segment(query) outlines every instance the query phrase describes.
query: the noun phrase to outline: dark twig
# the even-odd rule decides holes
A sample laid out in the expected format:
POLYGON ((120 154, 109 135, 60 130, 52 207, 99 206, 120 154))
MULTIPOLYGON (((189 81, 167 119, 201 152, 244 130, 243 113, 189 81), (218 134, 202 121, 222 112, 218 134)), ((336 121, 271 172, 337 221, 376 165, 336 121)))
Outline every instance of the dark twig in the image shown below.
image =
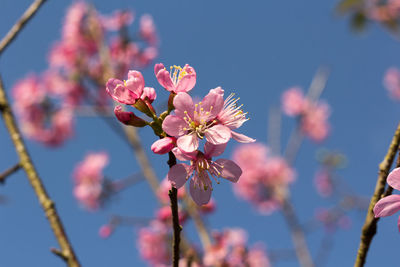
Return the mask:
POLYGON ((19 163, 17 163, 17 164, 4 171, 4 172, 0 174, 0 183, 4 183, 7 177, 8 177, 17 171, 21 168, 21 164, 19 163))
MULTIPOLYGON (((182 228, 179 223, 178 205, 178 201, 177 194, 178 190, 174 187, 173 186, 169 192, 169 195, 171 203, 172 218, 173 228, 173 249, 172 253, 173 263, 173 267, 179 267, 180 250, 179 246, 180 242, 180 233, 182 230, 182 228)), ((175 155, 171 152, 169 152, 169 157, 168 164, 171 169, 174 165, 176 165, 176 159, 175 155)))
POLYGON ((396 130, 391 142, 390 146, 384 159, 379 166, 379 173, 374 193, 371 199, 369 206, 364 224, 362 228, 361 239, 358 250, 355 264, 354 267, 359 267, 364 266, 369 248, 373 238, 376 233, 377 227, 377 223, 379 219, 374 217, 373 209, 375 205, 381 197, 391 194, 391 189, 388 189, 384 195, 384 193, 386 182, 387 177, 394 160, 397 150, 398 152, 400 141, 400 123, 399 123, 396 130))
POLYGON ((47 0, 37 0, 32 3, 20 18, 9 31, 6 35, 0 42, 0 56, 5 49, 14 39, 22 29, 25 25, 35 14, 41 6, 47 0))

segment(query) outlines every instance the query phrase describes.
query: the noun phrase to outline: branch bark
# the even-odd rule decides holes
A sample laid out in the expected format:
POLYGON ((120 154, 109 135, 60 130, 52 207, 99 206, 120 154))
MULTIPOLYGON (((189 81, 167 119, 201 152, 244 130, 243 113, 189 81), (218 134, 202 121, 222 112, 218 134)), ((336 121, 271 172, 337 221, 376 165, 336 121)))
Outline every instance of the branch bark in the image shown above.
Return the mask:
POLYGON ((11 175, 17 171, 21 168, 21 164, 19 163, 17 163, 17 164, 9 168, 2 173, 0 175, 0 183, 5 183, 5 180, 11 175))
POLYGON ((55 236, 60 246, 61 250, 57 250, 55 254, 59 256, 62 255, 61 259, 65 260, 69 267, 80 267, 80 265, 66 234, 60 218, 56 210, 54 202, 49 197, 29 155, 21 135, 20 131, 16 125, 16 121, 6 96, 1 77, 0 80, 0 99, 1 113, 10 136, 13 142, 20 161, 21 166, 24 170, 32 187, 33 188, 49 222, 55 236))
POLYGON ((361 238, 359 246, 355 263, 354 267, 359 267, 364 266, 369 248, 373 238, 376 233, 377 229, 377 223, 379 219, 374 217, 373 209, 375 205, 381 197, 391 194, 392 189, 388 188, 385 194, 384 193, 386 183, 386 179, 388 175, 396 154, 399 148, 400 140, 400 123, 399 123, 395 132, 388 150, 384 159, 379 166, 379 173, 373 196, 372 196, 363 227, 362 226, 361 238))

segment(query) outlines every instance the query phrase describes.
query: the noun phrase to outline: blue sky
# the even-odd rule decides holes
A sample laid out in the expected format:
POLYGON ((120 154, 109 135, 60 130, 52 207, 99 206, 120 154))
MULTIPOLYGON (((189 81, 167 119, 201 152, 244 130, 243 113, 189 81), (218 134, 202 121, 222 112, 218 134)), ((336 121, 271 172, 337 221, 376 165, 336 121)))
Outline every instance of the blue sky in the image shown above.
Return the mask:
MULTIPOLYGON (((210 89, 221 85, 227 92, 236 92, 251 118, 241 131, 261 141, 266 142, 268 109, 279 105, 280 95, 288 87, 298 85, 307 88, 318 67, 322 65, 330 66, 331 74, 322 98, 330 104, 332 109, 331 120, 332 134, 322 146, 345 153, 350 164, 340 174, 358 194, 371 196, 375 185, 379 163, 385 154, 399 119, 399 104, 389 99, 382 85, 382 76, 389 66, 400 66, 399 43, 381 28, 373 24, 365 34, 353 34, 349 28, 347 19, 334 14, 335 3, 315 0, 307 1, 236 1, 131 1, 125 0, 103 1, 91 1, 104 14, 118 8, 131 8, 139 15, 149 13, 153 16, 161 39, 160 57, 156 60, 170 66, 188 63, 196 69, 198 80, 192 94, 202 96, 210 89)), ((147 184, 142 183, 123 192, 103 212, 89 213, 80 209, 72 195, 71 169, 90 151, 108 151, 112 159, 105 171, 108 176, 117 179, 136 172, 138 167, 129 148, 97 118, 78 118, 75 137, 60 148, 54 150, 28 140, 29 150, 48 190, 55 202, 83 266, 139 266, 143 264, 136 249, 136 230, 129 227, 121 228, 108 240, 101 240, 97 234, 99 227, 106 222, 109 214, 118 214, 147 217, 153 215, 156 203, 147 184)), ((0 266, 65 266, 47 250, 56 243, 34 195, 23 173, 19 172, 0 187, 0 194, 8 197, 8 204, 0 206, 0 266)), ((40 72, 47 67, 46 56, 51 43, 60 37, 61 20, 70 1, 48 1, 15 41, 0 58, 0 72, 8 89, 18 80, 30 72, 40 72)), ((211 228, 242 227, 248 230, 251 243, 262 240, 270 250, 291 247, 290 238, 281 215, 260 216, 245 202, 234 198, 229 182, 223 182, 213 191, 219 210, 207 220, 211 228)), ((301 149, 295 164, 299 178, 292 187, 292 198, 302 221, 307 221, 318 207, 330 207, 332 202, 319 199, 312 186, 312 178, 317 166, 315 159, 316 145, 306 140, 301 149)), ((378 234, 373 242, 366 266, 393 266, 398 252, 400 237, 396 225, 397 217, 393 216, 379 221, 378 234)), ((354 263, 364 213, 354 213, 352 229, 335 234, 334 248, 325 266, 349 266, 354 263)), ((29 4, 28 0, 2 0, 0 11, 0 36, 4 35, 29 4)), ((0 171, 15 163, 17 159, 4 125, 0 123, 0 171)), ((167 173, 166 157, 153 156, 149 148, 154 139, 149 128, 140 131, 150 159, 162 164, 154 166, 161 179, 167 173)), ((161 90, 150 67, 142 71, 147 83, 158 90, 160 99, 167 98, 167 93, 161 90)), ((295 123, 287 118, 283 120, 283 147, 295 123)), ((318 232, 309 236, 311 251, 315 256, 322 234, 318 232)), ((275 266, 297 266, 293 261, 280 261, 275 266)), ((227 158, 236 144, 232 142, 225 153, 227 158)), ((189 226, 188 235, 196 239, 189 226)))

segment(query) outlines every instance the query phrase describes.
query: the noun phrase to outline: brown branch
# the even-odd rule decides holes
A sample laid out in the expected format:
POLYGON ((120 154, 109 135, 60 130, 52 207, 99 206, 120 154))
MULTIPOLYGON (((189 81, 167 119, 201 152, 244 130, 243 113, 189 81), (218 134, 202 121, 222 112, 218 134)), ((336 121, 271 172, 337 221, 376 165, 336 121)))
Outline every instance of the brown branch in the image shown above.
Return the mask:
POLYGON ((17 163, 17 164, 4 171, 4 172, 0 174, 0 182, 2 185, 5 181, 7 177, 8 177, 17 171, 21 168, 21 164, 19 163, 17 163))
POLYGON ((8 45, 12 42, 22 29, 25 25, 35 14, 41 6, 47 0, 37 0, 32 3, 20 18, 12 27, 6 35, 0 42, 0 56, 2 53, 8 45))
POLYGON ((362 228, 361 238, 354 267, 359 267, 364 266, 369 248, 373 238, 376 233, 377 227, 377 223, 379 219, 374 217, 373 209, 375 205, 381 197, 391 194, 391 190, 389 186, 385 194, 384 193, 386 183, 386 179, 388 175, 396 154, 396 152, 399 148, 400 140, 400 123, 399 123, 396 130, 384 160, 380 163, 379 168, 379 173, 373 196, 371 198, 369 206, 364 224, 362 228))
POLYGON ((301 266, 306 267, 313 267, 314 265, 313 261, 307 246, 305 235, 297 217, 294 211, 293 207, 288 198, 284 200, 282 207, 282 212, 290 230, 295 251, 298 259, 301 266))
POLYGON ((2 82, 0 77, 0 105, 2 108, 1 113, 10 136, 13 142, 20 161, 21 166, 26 173, 29 181, 35 192, 49 222, 55 236, 60 246, 62 255, 69 267, 79 267, 80 265, 65 232, 64 228, 55 207, 55 205, 48 195, 42 182, 34 166, 31 158, 27 150, 18 128, 13 114, 6 96, 2 82))
MULTIPOLYGON (((180 246, 180 233, 182 230, 182 228, 179 223, 178 205, 177 188, 176 188, 172 186, 171 190, 169 190, 170 204, 172 213, 173 235, 173 246, 172 255, 173 263, 173 267, 179 267, 180 249, 179 244, 180 246)), ((175 155, 171 152, 169 152, 169 157, 168 164, 171 169, 174 165, 176 165, 176 159, 175 155)))

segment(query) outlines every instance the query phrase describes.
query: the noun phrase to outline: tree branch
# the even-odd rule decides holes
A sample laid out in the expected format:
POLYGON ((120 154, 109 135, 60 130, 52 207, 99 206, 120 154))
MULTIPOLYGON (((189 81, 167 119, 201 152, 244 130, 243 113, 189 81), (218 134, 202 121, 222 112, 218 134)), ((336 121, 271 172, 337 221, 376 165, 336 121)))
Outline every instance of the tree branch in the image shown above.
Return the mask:
POLYGON ((4 172, 0 174, 0 182, 1 184, 5 183, 6 178, 11 175, 17 171, 21 168, 21 164, 19 163, 17 163, 17 164, 4 171, 4 172))
POLYGON ((0 105, 3 107, 1 113, 10 136, 13 142, 20 161, 21 166, 26 173, 29 181, 34 190, 43 209, 61 249, 62 255, 69 267, 79 267, 80 265, 65 232, 65 231, 59 216, 55 208, 55 205, 48 195, 42 182, 34 166, 31 158, 27 150, 18 128, 13 114, 6 96, 1 77, 0 80, 0 105))
POLYGON ((374 217, 373 209, 375 205, 381 197, 391 194, 391 190, 388 186, 387 192, 383 194, 385 189, 386 179, 389 173, 391 167, 393 163, 396 153, 399 148, 400 140, 400 123, 399 123, 396 130, 384 160, 380 163, 379 168, 379 173, 373 196, 372 195, 364 224, 362 228, 361 238, 354 267, 359 267, 364 266, 369 248, 373 238, 376 233, 377 227, 377 223, 379 219, 374 217))
MULTIPOLYGON (((178 204, 177 192, 178 192, 177 188, 176 188, 172 186, 171 191, 170 189, 169 194, 171 205, 170 203, 172 213, 173 233, 173 248, 172 255, 173 263, 173 267, 179 267, 180 249, 179 247, 180 243, 180 233, 182 230, 182 228, 179 223, 178 204)), ((176 159, 175 155, 171 152, 169 152, 169 157, 168 164, 171 169, 174 165, 176 165, 176 159)))
POLYGON ((32 3, 20 18, 9 31, 6 35, 0 42, 0 56, 2 53, 8 45, 12 42, 22 29, 25 25, 36 13, 41 6, 47 0, 37 0, 32 3))

